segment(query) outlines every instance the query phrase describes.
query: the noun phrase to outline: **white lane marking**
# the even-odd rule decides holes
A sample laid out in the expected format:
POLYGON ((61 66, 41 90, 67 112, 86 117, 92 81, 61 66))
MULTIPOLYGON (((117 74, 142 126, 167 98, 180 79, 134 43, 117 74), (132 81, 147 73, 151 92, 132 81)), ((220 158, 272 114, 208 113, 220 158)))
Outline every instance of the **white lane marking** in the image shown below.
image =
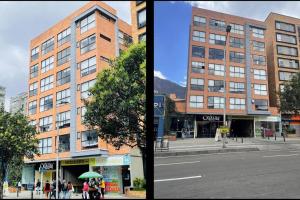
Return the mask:
POLYGON ((262 157, 277 157, 290 156, 295 156, 300 154, 288 154, 286 155, 279 155, 265 156, 262 157))
POLYGON ((158 164, 154 165, 154 167, 159 166, 173 165, 186 164, 194 163, 198 163, 201 161, 195 161, 193 162, 186 162, 172 163, 162 164, 158 164))
POLYGON ((200 178, 203 176, 199 175, 201 176, 196 176, 186 177, 176 178, 166 179, 154 180, 154 182, 158 182, 173 181, 180 180, 191 179, 200 178))
POLYGON ((176 156, 159 157, 153 157, 156 159, 162 159, 176 157, 176 158, 183 157, 192 157, 199 156, 203 156, 207 155, 205 156, 210 155, 221 154, 225 154, 240 153, 246 153, 244 152, 225 152, 223 153, 216 153, 204 154, 190 155, 176 156))

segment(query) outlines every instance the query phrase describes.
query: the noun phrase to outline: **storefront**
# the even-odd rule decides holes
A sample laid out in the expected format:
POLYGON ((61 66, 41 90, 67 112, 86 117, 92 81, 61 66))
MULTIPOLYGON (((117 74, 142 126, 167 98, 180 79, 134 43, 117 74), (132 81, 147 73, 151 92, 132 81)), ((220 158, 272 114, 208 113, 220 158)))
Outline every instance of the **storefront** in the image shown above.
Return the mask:
POLYGON ((268 116, 264 117, 262 116, 258 116, 254 118, 254 123, 255 137, 261 137, 263 132, 265 135, 274 136, 281 136, 282 131, 281 118, 280 116, 268 116))
POLYGON ((221 115, 196 115, 195 118, 195 127, 194 129, 196 134, 195 137, 200 138, 211 138, 215 137, 216 131, 223 123, 223 116, 221 115))

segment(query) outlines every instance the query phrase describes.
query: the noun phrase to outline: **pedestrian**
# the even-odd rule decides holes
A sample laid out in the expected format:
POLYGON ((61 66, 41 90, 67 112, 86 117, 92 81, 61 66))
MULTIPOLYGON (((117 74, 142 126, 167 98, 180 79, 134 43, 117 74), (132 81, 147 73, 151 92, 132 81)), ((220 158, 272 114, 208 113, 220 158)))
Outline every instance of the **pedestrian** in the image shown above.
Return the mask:
POLYGON ((41 190, 40 186, 41 188, 41 183, 39 179, 38 178, 36 185, 36 194, 39 195, 40 195, 40 188, 41 190))
POLYGON ((19 181, 17 185, 18 191, 20 194, 21 192, 21 182, 19 181))
POLYGON ((70 180, 67 185, 67 193, 66 198, 69 199, 70 199, 73 192, 74 192, 74 188, 70 180))
POLYGON ((89 197, 89 186, 88 181, 86 178, 85 181, 83 184, 83 188, 82 191, 83 189, 83 194, 82 195, 83 199, 88 199, 89 197))
MULTIPOLYGON (((46 197, 48 200, 48 195, 51 190, 50 184, 48 180, 47 180, 45 184, 44 190, 45 192, 46 197)), ((51 200, 51 195, 50 198, 51 200)))
POLYGON ((89 195, 90 199, 94 199, 95 191, 97 190, 95 186, 96 186, 96 183, 95 178, 92 178, 89 182, 89 195))
POLYGON ((50 200, 53 195, 54 199, 56 199, 56 181, 54 178, 52 181, 51 187, 50 200))
POLYGON ((103 178, 100 178, 100 182, 101 194, 101 198, 104 199, 105 187, 105 182, 103 178))

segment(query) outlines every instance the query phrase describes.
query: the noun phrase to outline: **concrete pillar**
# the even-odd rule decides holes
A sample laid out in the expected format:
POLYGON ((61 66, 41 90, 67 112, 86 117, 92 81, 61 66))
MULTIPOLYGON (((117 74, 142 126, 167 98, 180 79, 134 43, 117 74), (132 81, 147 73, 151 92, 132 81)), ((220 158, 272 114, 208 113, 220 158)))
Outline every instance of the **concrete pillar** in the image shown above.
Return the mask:
POLYGON ((195 116, 194 125, 194 140, 196 138, 197 130, 197 123, 196 118, 195 116))
POLYGON ((256 121, 254 116, 253 124, 254 132, 254 138, 256 138, 256 125, 255 127, 256 121))

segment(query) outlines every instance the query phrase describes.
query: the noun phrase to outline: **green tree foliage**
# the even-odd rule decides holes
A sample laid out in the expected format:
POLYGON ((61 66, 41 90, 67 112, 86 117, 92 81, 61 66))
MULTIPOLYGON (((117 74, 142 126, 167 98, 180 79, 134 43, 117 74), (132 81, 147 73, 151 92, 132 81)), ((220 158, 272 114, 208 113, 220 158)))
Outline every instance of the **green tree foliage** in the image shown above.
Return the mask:
POLYGON ((37 150, 38 140, 36 137, 37 132, 35 127, 30 125, 28 120, 26 116, 19 112, 14 114, 6 112, 2 106, 0 109, 0 171, 0 199, 4 198, 3 197, 3 183, 7 175, 8 167, 18 163, 22 159, 25 157, 29 159, 33 159, 35 154, 39 155, 37 150))

